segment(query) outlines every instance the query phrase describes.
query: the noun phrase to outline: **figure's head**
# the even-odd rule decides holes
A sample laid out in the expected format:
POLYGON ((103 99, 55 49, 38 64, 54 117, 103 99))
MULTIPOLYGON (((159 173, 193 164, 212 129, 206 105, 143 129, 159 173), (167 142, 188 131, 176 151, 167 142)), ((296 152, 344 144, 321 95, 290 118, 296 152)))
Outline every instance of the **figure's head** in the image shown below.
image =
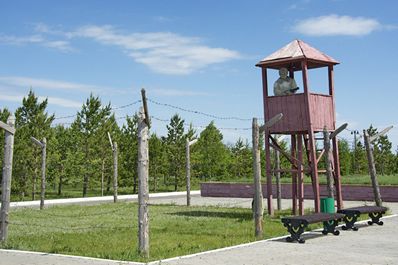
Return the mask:
POLYGON ((284 79, 288 76, 288 72, 287 68, 283 68, 285 67, 279 69, 279 76, 284 79))

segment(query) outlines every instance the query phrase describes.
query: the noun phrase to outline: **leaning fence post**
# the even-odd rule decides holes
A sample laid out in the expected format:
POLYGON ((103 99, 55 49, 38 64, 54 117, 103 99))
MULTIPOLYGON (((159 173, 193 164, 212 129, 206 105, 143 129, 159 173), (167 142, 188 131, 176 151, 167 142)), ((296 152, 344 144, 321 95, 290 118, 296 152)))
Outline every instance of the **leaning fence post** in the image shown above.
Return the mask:
POLYGON ((115 204, 117 202, 118 190, 118 147, 117 142, 114 142, 113 147, 114 145, 113 156, 113 166, 114 170, 113 183, 114 196, 114 200, 115 204))
POLYGON ((325 159, 326 169, 327 189, 328 197, 330 198, 334 198, 333 176, 332 167, 331 155, 330 140, 330 135, 326 127, 325 127, 323 131, 324 139, 324 149, 325 159))
POLYGON ((40 209, 42 209, 44 208, 44 204, 46 187, 46 152, 47 142, 46 138, 43 138, 42 143, 42 167, 41 186, 41 194, 40 209))
POLYGON ((6 124, 0 121, 0 127, 5 130, 5 138, 4 155, 2 177, 2 190, 1 201, 0 224, 0 241, 4 242, 7 240, 8 230, 8 218, 10 201, 12 170, 13 151, 15 128, 15 120, 14 116, 10 115, 8 119, 6 124))
POLYGON ((47 143, 46 138, 43 138, 42 142, 33 137, 31 137, 32 142, 42 149, 42 167, 41 172, 42 170, 41 181, 41 188, 40 205, 40 209, 43 209, 44 207, 45 192, 46 172, 46 149, 47 143))
POLYGON ((196 143, 197 141, 197 139, 195 139, 191 141, 190 142, 188 138, 186 140, 186 181, 187 199, 187 206, 190 206, 191 197, 190 193, 191 185, 190 183, 191 175, 190 154, 190 146, 196 143))
POLYGON ((371 178, 374 196, 376 205, 378 206, 382 206, 382 202, 378 181, 376 174, 376 170, 375 165, 373 153, 371 145, 368 134, 367 134, 366 130, 363 130, 364 142, 367 154, 368 164, 369 173, 371 178))
POLYGON ((254 188, 255 192, 254 197, 254 206, 253 210, 254 214, 255 230, 255 235, 257 239, 261 239, 263 235, 263 200, 261 180, 261 167, 260 160, 259 137, 259 127, 257 123, 257 118, 253 118, 252 125, 253 162, 254 182, 254 188))
POLYGON ((112 151, 113 155, 113 179, 114 203, 118 202, 117 201, 118 191, 117 192, 118 186, 118 151, 117 142, 113 142, 111 136, 109 132, 108 131, 108 136, 112 151))
POLYGON ((141 92, 142 94, 144 108, 141 107, 139 112, 138 133, 138 203, 139 204, 138 211, 138 251, 141 256, 148 258, 149 256, 149 228, 148 207, 149 193, 148 184, 149 162, 148 136, 149 128, 149 120, 147 107, 145 94, 145 90, 143 88, 141 92))

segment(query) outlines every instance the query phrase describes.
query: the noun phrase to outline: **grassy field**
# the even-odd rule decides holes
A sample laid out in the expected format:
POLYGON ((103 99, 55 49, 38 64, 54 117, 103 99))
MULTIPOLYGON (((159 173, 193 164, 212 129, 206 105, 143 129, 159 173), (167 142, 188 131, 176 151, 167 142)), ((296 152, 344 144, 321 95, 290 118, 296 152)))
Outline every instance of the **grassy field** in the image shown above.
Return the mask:
MULTIPOLYGON (((348 176, 342 176, 341 178, 342 184, 363 185, 371 185, 371 180, 369 175, 352 175, 348 176)), ((379 185, 398 185, 398 175, 379 175, 378 178, 379 185)), ((238 179, 232 179, 225 182, 247 183, 251 183, 254 181, 250 178, 240 178, 238 179)), ((281 177, 281 183, 291 183, 291 177, 281 177)), ((320 175, 319 178, 320 184, 326 184, 326 175, 320 175)), ((311 178, 308 176, 304 176, 304 183, 311 183, 311 178)), ((266 181, 264 177, 262 180, 265 184, 266 181)), ((273 178, 273 182, 275 183, 275 178, 273 178)), ((224 182, 223 180, 219 182, 224 182)))
MULTIPOLYGON (((82 189, 81 185, 73 186, 65 184, 61 195, 58 195, 56 188, 48 184, 46 192, 46 199, 73 198, 82 197, 82 189)), ((371 185, 371 178, 367 175, 352 175, 350 176, 342 176, 342 184, 363 185, 371 185)), ((398 175, 379 175, 378 180, 380 185, 398 185, 398 175)), ((252 183, 253 180, 250 176, 245 178, 235 178, 217 181, 214 182, 247 183, 252 183)), ((169 192, 174 191, 174 186, 171 182, 168 186, 160 182, 158 186, 157 192, 169 192)), ((11 193, 11 201, 27 201, 32 199, 31 194, 27 194, 23 199, 18 193, 11 193)), ((101 196, 101 191, 99 187, 92 186, 88 191, 87 197, 101 196)), ((118 192, 119 195, 128 194, 133 194, 133 187, 119 187, 118 192)), ((200 190, 200 179, 192 179, 191 184, 191 190, 200 190)), ((281 177, 281 183, 291 183, 291 177, 281 177)), ((321 184, 326 184, 326 177, 323 175, 319 175, 319 180, 321 184)), ((180 184, 177 191, 185 191, 185 184, 180 184)), ((311 178, 305 175, 304 182, 307 183, 311 183, 311 178)), ((40 200, 40 190, 39 186, 36 195, 36 200, 40 200)), ((109 192, 104 192, 105 196, 114 194, 111 188, 109 192)), ((262 180, 264 184, 267 180, 263 177, 262 180)), ((275 182, 275 178, 273 178, 273 182, 275 182)), ((150 192, 154 192, 152 189, 150 192)))
MULTIPOLYGON (((137 255, 137 203, 118 203, 116 204, 105 204, 90 206, 63 206, 47 208, 41 211, 37 209, 12 209, 10 216, 9 237, 6 244, 1 245, 2 248, 59 253, 110 259, 137 261, 150 261, 183 255, 254 241, 254 233, 251 209, 233 208, 203 207, 192 207, 168 205, 150 205, 150 259, 146 260, 137 255)), ((286 230, 280 222, 280 215, 289 215, 288 210, 276 214, 275 218, 264 217, 264 239, 287 234, 286 230)), ((311 229, 316 227, 311 225, 311 229)))

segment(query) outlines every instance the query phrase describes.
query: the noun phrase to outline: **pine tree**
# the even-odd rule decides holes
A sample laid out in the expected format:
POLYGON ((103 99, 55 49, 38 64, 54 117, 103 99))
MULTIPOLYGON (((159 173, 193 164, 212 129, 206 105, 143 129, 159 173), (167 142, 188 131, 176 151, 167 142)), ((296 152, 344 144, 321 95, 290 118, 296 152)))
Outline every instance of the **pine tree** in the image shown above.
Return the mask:
POLYGON ((185 147, 184 126, 184 121, 177 113, 170 119, 170 124, 166 126, 168 131, 166 140, 169 165, 169 172, 170 176, 174 176, 174 190, 177 191, 180 180, 183 174, 182 168, 183 169, 185 161, 185 147))
POLYGON ((163 176, 164 177, 167 173, 167 167, 166 169, 167 162, 166 147, 164 142, 157 135, 153 133, 150 137, 149 142, 149 157, 150 165, 149 170, 150 168, 149 177, 152 184, 152 189, 155 193, 158 189, 159 183, 159 177, 163 176))
POLYGON ((199 157, 200 161, 200 173, 202 176, 204 181, 215 178, 221 179, 227 175, 227 169, 229 157, 229 153, 226 147, 222 142, 223 138, 222 134, 216 127, 213 121, 200 133, 197 145, 197 150, 199 157))
POLYGON ((132 117, 126 117, 126 124, 122 126, 120 140, 119 148, 120 152, 120 160, 121 162, 119 171, 120 179, 120 186, 133 186, 133 193, 137 193, 137 187, 138 183, 137 178, 137 170, 138 148, 138 116, 136 112, 132 117))
POLYGON ((82 147, 84 155, 84 161, 85 167, 83 181, 83 197, 86 197, 89 186, 90 178, 93 177, 96 172, 96 166, 98 169, 99 159, 97 151, 101 141, 100 132, 106 121, 109 117, 111 108, 110 104, 103 106, 99 97, 94 97, 91 93, 90 96, 82 106, 82 110, 78 112, 77 117, 74 123, 80 134, 79 140, 81 140, 80 145, 82 147))
POLYGON ((340 139, 338 142, 339 157, 340 163, 340 170, 342 175, 349 175, 352 169, 351 168, 351 155, 348 142, 344 139, 340 139))
POLYGON ((40 102, 32 90, 30 90, 28 96, 23 98, 22 104, 23 105, 16 110, 16 123, 17 131, 15 135, 14 155, 13 166, 13 171, 16 177, 15 185, 14 187, 24 196, 27 191, 27 183, 29 180, 32 188, 31 192, 33 201, 35 198, 37 179, 39 174, 40 162, 40 150, 32 144, 31 139, 32 136, 40 140, 44 138, 51 138, 51 131, 50 126, 54 119, 54 115, 49 115, 46 111, 48 100, 46 99, 40 102))

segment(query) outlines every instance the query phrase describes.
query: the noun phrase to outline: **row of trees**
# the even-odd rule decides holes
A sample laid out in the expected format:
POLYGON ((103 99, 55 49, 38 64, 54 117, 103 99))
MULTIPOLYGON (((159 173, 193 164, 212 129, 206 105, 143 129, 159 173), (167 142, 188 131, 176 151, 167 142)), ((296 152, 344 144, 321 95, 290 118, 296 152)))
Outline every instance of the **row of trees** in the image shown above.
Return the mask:
MULTIPOLYGON (((46 137, 48 143, 48 162, 47 182, 61 195, 65 186, 82 188, 82 196, 87 196, 90 190, 97 189, 104 178, 108 193, 111 187, 112 165, 112 151, 107 138, 108 131, 119 146, 119 187, 131 187, 133 192, 137 192, 137 115, 127 116, 123 125, 119 126, 110 104, 103 104, 99 98, 91 95, 82 106, 70 126, 54 125, 56 118, 47 112, 47 100, 40 102, 32 90, 23 100, 22 105, 15 112, 17 132, 15 138, 13 169, 13 194, 19 194, 21 198, 28 197, 35 198, 41 160, 39 150, 31 143, 30 136, 40 139, 46 137)), ((237 139, 236 143, 227 145, 223 143, 223 134, 212 122, 199 134, 176 113, 167 126, 167 135, 159 136, 153 133, 149 138, 150 156, 150 189, 154 191, 167 188, 175 191, 185 186, 185 145, 186 139, 198 138, 198 143, 191 148, 192 179, 200 181, 217 180, 230 180, 247 178, 248 182, 252 177, 252 152, 248 140, 237 139)), ((346 140, 339 141, 342 175, 367 173, 367 164, 365 151, 362 142, 358 141, 356 148, 351 148, 346 140)), ((398 173, 398 151, 394 154, 391 150, 391 143, 385 135, 375 145, 376 169, 382 174, 398 173)), ((1 109, 0 119, 5 122, 10 113, 7 109, 1 109)), ((372 135, 378 132, 372 126, 367 130, 372 135)), ((282 158, 282 167, 289 167, 287 161, 282 158)), ((4 145, 4 137, 0 137, 0 145, 4 145)), ((287 144, 282 142, 283 148, 288 149, 287 144)), ((4 158, 1 149, 0 159, 4 158)))

